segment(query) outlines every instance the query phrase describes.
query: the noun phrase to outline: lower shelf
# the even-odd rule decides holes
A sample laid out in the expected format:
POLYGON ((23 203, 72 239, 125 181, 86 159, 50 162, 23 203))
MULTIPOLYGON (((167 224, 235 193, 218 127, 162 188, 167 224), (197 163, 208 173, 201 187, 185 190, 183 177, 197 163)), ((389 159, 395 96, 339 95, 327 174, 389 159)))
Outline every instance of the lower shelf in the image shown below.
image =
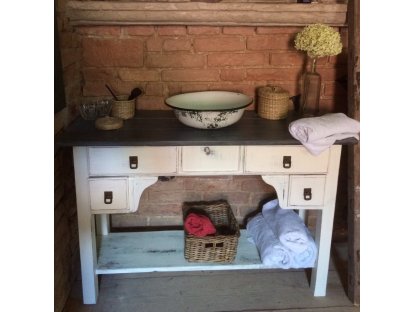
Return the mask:
POLYGON ((254 269, 269 268, 262 264, 255 245, 248 242, 246 230, 241 230, 236 258, 234 262, 230 264, 206 263, 192 263, 187 261, 184 257, 184 235, 183 231, 166 231, 144 232, 116 233, 111 233, 105 236, 101 236, 97 237, 97 241, 98 249, 97 253, 98 263, 96 271, 97 274, 109 274, 128 273, 182 271, 221 270, 246 269, 254 269))

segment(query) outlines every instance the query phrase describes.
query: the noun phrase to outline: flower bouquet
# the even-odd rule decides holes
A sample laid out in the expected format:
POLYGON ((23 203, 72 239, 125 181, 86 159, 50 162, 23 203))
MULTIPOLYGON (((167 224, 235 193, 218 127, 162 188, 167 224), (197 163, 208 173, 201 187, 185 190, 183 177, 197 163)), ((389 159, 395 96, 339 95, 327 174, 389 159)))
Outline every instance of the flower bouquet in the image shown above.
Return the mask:
POLYGON ((306 51, 308 56, 312 59, 312 63, 311 70, 305 73, 303 80, 301 100, 301 114, 305 116, 313 116, 318 114, 319 110, 319 103, 321 83, 321 76, 316 71, 316 62, 318 57, 330 56, 339 54, 342 50, 342 44, 339 32, 338 32, 329 26, 321 24, 314 24, 306 26, 301 32, 296 35, 294 43, 297 50, 306 51))

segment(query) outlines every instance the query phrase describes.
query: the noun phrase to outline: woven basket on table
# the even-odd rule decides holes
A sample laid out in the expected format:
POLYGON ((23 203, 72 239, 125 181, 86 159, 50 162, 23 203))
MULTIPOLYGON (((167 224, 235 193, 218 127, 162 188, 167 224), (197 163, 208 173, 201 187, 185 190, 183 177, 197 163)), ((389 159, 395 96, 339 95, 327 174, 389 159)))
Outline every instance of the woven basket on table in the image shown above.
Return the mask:
POLYGON ((210 262, 229 263, 234 261, 237 249, 240 232, 238 224, 230 206, 225 200, 219 200, 221 201, 207 202, 202 202, 184 203, 183 209, 185 217, 187 211, 190 209, 204 212, 210 219, 217 230, 222 227, 226 227, 230 233, 223 235, 217 235, 201 237, 197 237, 184 232, 185 240, 185 258, 190 262, 210 262))
POLYGON ((289 92, 278 86, 266 86, 259 88, 258 94, 258 115, 263 118, 275 120, 287 118, 289 107, 291 104, 290 96, 289 92))
POLYGON ((116 117, 123 119, 129 119, 135 116, 135 99, 129 100, 128 99, 129 95, 119 95, 117 96, 118 100, 113 100, 112 105, 111 116, 116 117))

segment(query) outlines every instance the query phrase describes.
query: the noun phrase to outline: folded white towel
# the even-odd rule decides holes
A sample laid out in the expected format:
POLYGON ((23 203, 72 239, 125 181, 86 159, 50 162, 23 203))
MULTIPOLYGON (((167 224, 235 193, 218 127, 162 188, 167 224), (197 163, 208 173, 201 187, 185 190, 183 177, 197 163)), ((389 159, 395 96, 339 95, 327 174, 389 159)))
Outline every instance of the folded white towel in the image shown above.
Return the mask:
POLYGON ((302 118, 292 122, 289 125, 289 131, 293 137, 301 142, 312 154, 317 155, 332 145, 335 141, 353 137, 359 139, 358 133, 360 132, 360 124, 358 121, 351 118, 342 113, 331 113, 318 117, 314 117, 302 118))
POLYGON ((262 263, 267 266, 272 267, 287 269, 292 267, 292 262, 289 250, 282 245, 276 238, 274 234, 267 224, 262 214, 258 214, 248 221, 247 226, 247 232, 249 236, 249 241, 254 242, 259 252, 262 263))
POLYGON ((262 208, 262 213, 265 220, 275 235, 277 239, 279 239, 283 246, 296 253, 301 253, 307 250, 310 243, 309 240, 309 231, 302 220, 297 213, 290 209, 281 209, 277 199, 265 203, 262 208))

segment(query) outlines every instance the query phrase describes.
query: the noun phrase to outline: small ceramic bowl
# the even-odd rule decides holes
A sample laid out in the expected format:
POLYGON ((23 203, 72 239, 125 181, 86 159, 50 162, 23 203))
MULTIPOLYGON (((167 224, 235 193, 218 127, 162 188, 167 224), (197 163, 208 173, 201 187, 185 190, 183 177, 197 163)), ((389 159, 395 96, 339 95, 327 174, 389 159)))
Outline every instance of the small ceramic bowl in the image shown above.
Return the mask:
POLYGON ((243 115, 245 108, 250 105, 253 99, 246 95, 240 93, 225 91, 204 91, 200 92, 196 92, 181 94, 170 97, 165 100, 166 104, 174 109, 174 112, 179 121, 188 126, 201 129, 216 129, 226 127, 235 123, 240 120, 243 115))
POLYGON ((98 100, 94 100, 83 102, 79 107, 79 111, 82 117, 86 120, 94 120, 100 117, 108 116, 111 110, 112 105, 110 100, 102 99, 98 100))

